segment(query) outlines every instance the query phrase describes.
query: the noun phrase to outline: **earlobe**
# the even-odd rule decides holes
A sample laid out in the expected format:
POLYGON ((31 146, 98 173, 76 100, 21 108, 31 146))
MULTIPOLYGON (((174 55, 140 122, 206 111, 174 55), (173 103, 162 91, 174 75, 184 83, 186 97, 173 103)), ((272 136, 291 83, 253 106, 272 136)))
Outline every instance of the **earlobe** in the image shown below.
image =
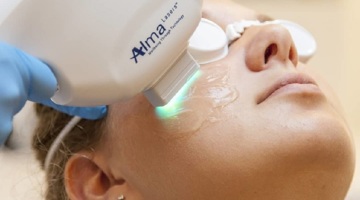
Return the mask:
POLYGON ((74 200, 87 199, 107 199, 105 198, 108 194, 108 192, 112 186, 110 178, 106 175, 104 171, 92 160, 85 154, 76 154, 71 157, 68 161, 65 168, 64 175, 64 182, 66 189, 66 191, 70 199, 74 200))

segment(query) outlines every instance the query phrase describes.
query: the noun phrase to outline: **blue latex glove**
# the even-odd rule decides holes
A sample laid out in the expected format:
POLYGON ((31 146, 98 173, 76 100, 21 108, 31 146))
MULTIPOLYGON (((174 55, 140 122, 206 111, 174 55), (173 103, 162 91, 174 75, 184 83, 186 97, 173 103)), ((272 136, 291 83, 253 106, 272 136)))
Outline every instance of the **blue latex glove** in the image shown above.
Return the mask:
POLYGON ((6 44, 0 42, 0 146, 5 143, 12 130, 12 126, 13 116, 20 111, 28 100, 46 105, 70 115, 76 115, 86 119, 92 120, 101 118, 106 115, 107 110, 106 106, 94 107, 77 107, 61 106, 54 103, 49 99, 55 94, 57 86, 57 82, 55 77, 51 70, 47 65, 35 58, 25 53, 20 50, 6 44))

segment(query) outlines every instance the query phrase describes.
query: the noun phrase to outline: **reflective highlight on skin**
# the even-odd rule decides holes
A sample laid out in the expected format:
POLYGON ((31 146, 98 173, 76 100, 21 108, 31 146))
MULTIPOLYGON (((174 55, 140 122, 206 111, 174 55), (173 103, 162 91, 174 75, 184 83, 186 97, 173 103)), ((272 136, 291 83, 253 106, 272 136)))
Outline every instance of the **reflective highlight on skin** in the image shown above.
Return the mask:
POLYGON ((156 108, 157 117, 161 119, 164 128, 168 131, 175 133, 183 133, 194 132, 198 130, 206 124, 227 120, 223 117, 217 117, 221 110, 229 104, 237 99, 238 93, 235 88, 235 87, 228 84, 230 67, 229 66, 209 65, 204 65, 201 70, 202 72, 196 76, 195 84, 189 83, 191 87, 185 88, 180 97, 177 97, 174 101, 163 107, 156 108))
POLYGON ((236 100, 238 96, 237 92, 234 87, 230 86, 228 82, 229 78, 229 70, 230 70, 228 66, 222 66, 216 65, 208 68, 206 75, 205 80, 202 84, 198 84, 194 89, 194 93, 199 96, 203 96, 206 98, 210 99, 214 108, 223 107, 236 100))
POLYGON ((173 117, 174 117, 184 111, 183 102, 187 97, 186 95, 191 87, 194 83, 201 75, 201 71, 199 71, 195 73, 174 97, 167 105, 160 107, 156 107, 156 112, 157 116, 161 119, 167 119, 173 117))

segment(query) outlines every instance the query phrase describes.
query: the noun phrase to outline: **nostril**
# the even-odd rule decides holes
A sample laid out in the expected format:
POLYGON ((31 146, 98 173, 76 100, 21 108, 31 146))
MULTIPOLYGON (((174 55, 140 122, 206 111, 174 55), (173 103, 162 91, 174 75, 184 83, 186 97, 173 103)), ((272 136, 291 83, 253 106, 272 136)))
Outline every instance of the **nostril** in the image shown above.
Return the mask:
POLYGON ((272 44, 268 46, 265 52, 264 58, 265 60, 265 64, 267 64, 270 58, 271 57, 277 54, 278 50, 278 48, 276 44, 272 44))
POLYGON ((292 61, 295 57, 294 54, 295 56, 294 51, 291 47, 290 51, 289 56, 290 61, 291 59, 292 61))
POLYGON ((291 47, 289 55, 289 59, 293 62, 294 66, 297 66, 298 58, 297 51, 295 47, 291 47))

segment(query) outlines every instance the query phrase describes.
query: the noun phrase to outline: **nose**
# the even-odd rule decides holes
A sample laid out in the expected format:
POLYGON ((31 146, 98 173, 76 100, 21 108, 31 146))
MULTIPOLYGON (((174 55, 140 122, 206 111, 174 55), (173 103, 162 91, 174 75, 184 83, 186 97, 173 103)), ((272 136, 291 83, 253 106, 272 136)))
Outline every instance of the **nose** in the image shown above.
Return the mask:
POLYGON ((286 66, 290 61, 295 68, 298 62, 298 57, 296 48, 291 36, 287 29, 280 25, 266 25, 264 26, 259 26, 250 28, 244 33, 243 38, 247 37, 246 41, 247 41, 246 48, 245 59, 247 67, 252 71, 260 71, 270 67, 272 63, 276 61, 282 63, 286 66))

